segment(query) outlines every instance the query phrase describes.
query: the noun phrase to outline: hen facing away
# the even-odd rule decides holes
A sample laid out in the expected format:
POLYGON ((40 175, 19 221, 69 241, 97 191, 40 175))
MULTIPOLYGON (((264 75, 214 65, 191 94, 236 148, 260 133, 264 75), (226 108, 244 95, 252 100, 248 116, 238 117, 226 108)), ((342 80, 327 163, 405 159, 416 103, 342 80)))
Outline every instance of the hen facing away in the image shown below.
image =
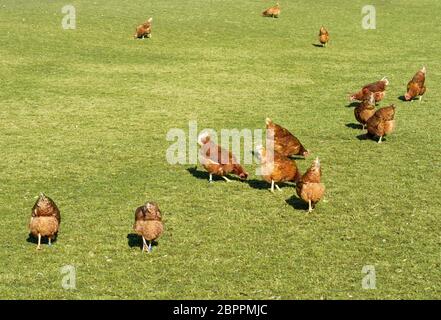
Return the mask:
POLYGON ((137 208, 135 212, 135 222, 133 228, 136 233, 142 237, 143 244, 142 251, 145 251, 149 253, 152 251, 151 243, 156 240, 163 234, 164 227, 160 210, 156 202, 147 202, 142 206, 137 208))
POLYGON ((376 111, 373 116, 369 119, 367 123, 367 127, 368 133, 374 136, 379 136, 378 144, 382 142, 382 137, 390 133, 394 130, 395 126, 395 122, 394 118, 395 114, 395 105, 389 105, 391 106, 381 108, 376 111))
POLYGON ((354 110, 354 114, 356 119, 363 127, 362 129, 364 130, 368 120, 374 115, 375 111, 375 100, 374 95, 371 91, 370 95, 370 99, 362 101, 354 110))
POLYGON ((301 199, 309 204, 308 212, 312 212, 315 204, 321 200, 323 196, 325 191, 325 187, 323 183, 321 183, 321 166, 319 158, 317 158, 310 167, 296 184, 296 193, 301 199))
POLYGON ((330 38, 329 33, 326 29, 322 26, 319 31, 319 42, 321 43, 323 47, 325 47, 329 41, 330 38))
POLYGON ((41 249, 41 237, 47 237, 49 246, 51 245, 51 241, 54 240, 58 232, 61 221, 61 217, 60 212, 57 206, 54 201, 50 198, 41 193, 39 197, 34 205, 32 209, 32 213, 30 222, 29 227, 31 234, 38 239, 37 251, 41 249))

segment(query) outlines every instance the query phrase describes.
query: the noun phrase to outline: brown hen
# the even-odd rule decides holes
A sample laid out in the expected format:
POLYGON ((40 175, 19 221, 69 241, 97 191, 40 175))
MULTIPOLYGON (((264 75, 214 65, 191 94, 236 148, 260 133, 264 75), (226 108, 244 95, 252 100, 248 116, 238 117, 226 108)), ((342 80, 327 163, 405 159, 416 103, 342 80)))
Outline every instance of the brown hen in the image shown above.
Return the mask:
POLYGON ((394 130, 395 126, 395 122, 394 118, 395 114, 395 105, 389 105, 391 106, 381 108, 377 110, 374 114, 367 122, 367 127, 368 133, 374 136, 379 136, 378 144, 382 142, 382 137, 387 134, 389 134, 394 130))
POLYGON ((375 101, 374 94, 370 91, 370 96, 368 100, 365 100, 361 102, 359 106, 357 106, 354 110, 354 114, 357 121, 363 126, 362 130, 364 130, 367 122, 374 114, 375 112, 375 101))
POLYGON ((39 197, 34 205, 32 209, 32 214, 29 226, 30 232, 34 237, 37 237, 38 241, 37 250, 41 250, 41 237, 48 237, 48 245, 50 246, 52 241, 56 236, 58 232, 61 221, 60 211, 53 200, 41 193, 39 197))
POLYGON ((385 96, 385 91, 389 83, 388 79, 385 77, 379 81, 365 85, 360 91, 350 96, 350 100, 353 101, 357 100, 358 101, 363 101, 369 99, 370 94, 371 92, 374 94, 375 102, 378 102, 382 100, 385 96))
POLYGON ((419 97, 420 102, 421 101, 423 96, 426 91, 425 81, 426 75, 426 68, 424 67, 420 70, 419 70, 409 82, 407 86, 407 92, 404 97, 406 101, 410 101, 417 97, 419 97))
POLYGON ((309 151, 305 149, 298 138, 297 138, 290 132, 285 128, 279 125, 274 123, 270 118, 266 118, 266 127, 267 131, 266 136, 267 142, 267 146, 269 146, 268 143, 274 146, 274 151, 284 156, 288 157, 296 155, 306 157, 309 155, 309 151))
POLYGON ((224 149, 219 146, 212 141, 210 136, 208 133, 204 133, 199 136, 198 141, 199 145, 201 146, 199 154, 199 158, 202 165, 209 173, 209 181, 211 184, 213 175, 221 176, 221 177, 228 182, 232 181, 225 176, 231 173, 236 175, 243 180, 247 179, 248 174, 236 159, 236 158, 231 152, 224 149))
POLYGON ((264 147, 260 146, 256 150, 256 154, 260 160, 261 166, 261 174, 264 180, 271 184, 271 192, 274 192, 274 185, 279 191, 281 190, 276 183, 283 182, 297 182, 300 177, 300 173, 298 169, 295 161, 276 152, 271 152, 267 150, 264 147))
POLYGON ((325 47, 329 41, 329 32, 322 26, 319 31, 319 40, 323 47, 325 47))
POLYGON ((320 162, 318 157, 311 166, 296 184, 296 190, 297 194, 301 199, 309 204, 308 212, 312 212, 312 211, 315 206, 315 204, 321 200, 323 196, 325 191, 325 187, 323 183, 321 183, 321 167, 320 162))
POLYGON ((279 3, 276 3, 276 5, 267 9, 266 10, 262 12, 262 16, 266 17, 270 17, 277 18, 279 17, 281 11, 279 3))
POLYGON ((140 25, 136 28, 136 32, 134 36, 135 39, 138 39, 151 38, 152 26, 152 18, 149 18, 147 21, 140 25))
POLYGON ((142 237, 143 244, 142 251, 147 251, 149 254, 152 250, 151 245, 153 241, 157 240, 163 233, 164 227, 160 210, 156 202, 148 202, 142 206, 137 208, 135 212, 135 222, 133 228, 136 233, 142 237))

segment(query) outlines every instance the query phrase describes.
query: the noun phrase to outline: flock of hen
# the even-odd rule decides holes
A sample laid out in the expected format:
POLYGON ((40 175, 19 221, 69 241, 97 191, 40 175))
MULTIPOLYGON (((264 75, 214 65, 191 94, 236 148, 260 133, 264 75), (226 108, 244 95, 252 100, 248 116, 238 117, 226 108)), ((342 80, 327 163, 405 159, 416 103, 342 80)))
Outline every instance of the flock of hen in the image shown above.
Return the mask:
MULTIPOLYGON (((271 184, 271 191, 274 192, 274 187, 281 190, 276 183, 287 182, 294 182, 296 186, 296 194, 309 205, 308 211, 311 212, 315 204, 323 197, 325 188, 321 181, 321 169, 320 162, 317 157, 305 174, 301 175, 293 156, 307 157, 309 153, 297 138, 286 129, 266 118, 267 144, 273 146, 271 151, 262 146, 258 147, 255 153, 261 163, 261 171, 263 179, 271 184)), ((389 81, 384 78, 379 81, 366 85, 358 92, 350 96, 350 100, 358 103, 354 110, 355 119, 361 124, 363 129, 367 128, 367 134, 373 137, 379 137, 378 144, 382 141, 383 136, 392 132, 395 126, 395 105, 375 109, 376 104, 384 98, 389 81)), ((216 175, 230 181, 225 175, 234 174, 243 179, 247 179, 248 174, 238 162, 232 153, 215 144, 208 134, 203 134, 197 139, 200 146, 200 161, 202 165, 209 173, 209 181, 212 182, 212 176, 216 175)), ((48 238, 48 244, 51 245, 51 241, 56 238, 61 221, 60 212, 54 201, 42 193, 37 200, 32 209, 32 216, 29 226, 31 234, 38 239, 37 250, 41 249, 41 242, 42 236, 48 238)), ((158 205, 154 202, 148 202, 135 210, 135 223, 133 227, 134 231, 142 237, 142 251, 151 252, 151 244, 162 235, 164 228, 160 211, 158 205)), ((409 82, 404 99, 409 102, 418 97, 420 101, 426 90, 425 84, 426 68, 422 67, 409 82)), ((142 39, 151 37, 152 27, 152 17, 136 28, 135 38, 142 39)), ((261 16, 278 18, 281 11, 279 3, 263 12, 261 16)), ((329 41, 329 32, 322 26, 319 32, 319 40, 324 48, 329 41)))

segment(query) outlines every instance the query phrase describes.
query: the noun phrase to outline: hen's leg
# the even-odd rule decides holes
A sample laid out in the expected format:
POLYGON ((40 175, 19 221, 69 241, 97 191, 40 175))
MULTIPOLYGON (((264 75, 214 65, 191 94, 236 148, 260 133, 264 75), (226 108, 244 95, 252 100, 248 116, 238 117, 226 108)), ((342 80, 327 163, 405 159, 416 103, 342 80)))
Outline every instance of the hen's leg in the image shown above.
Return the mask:
POLYGON ((419 102, 423 101, 422 100, 422 96, 419 96, 419 102))
POLYGON ((51 246, 52 245, 50 236, 48 239, 48 246, 51 246))
POLYGON ((39 250, 41 249, 41 235, 39 232, 38 237, 38 244, 36 249, 39 250))
POLYGON ((148 248, 148 253, 152 253, 150 252, 152 251, 151 244, 153 242, 149 241, 148 248))
POLYGON ((210 172, 209 177, 209 183, 212 183, 213 182, 212 175, 210 172))
POLYGON ((382 141, 382 137, 381 135, 378 141, 378 143, 381 143, 382 141))
POLYGON ((143 243, 142 252, 147 251, 147 244, 145 239, 143 235, 142 237, 143 243))
POLYGON ((280 187, 276 184, 275 183, 275 187, 279 190, 277 191, 282 191, 280 187))
POLYGON ((222 176, 222 177, 226 182, 230 182, 232 181, 225 176, 222 176))
POLYGON ((309 213, 313 211, 311 201, 310 199, 308 202, 309 203, 309 207, 308 211, 309 213))
POLYGON ((273 179, 271 182, 271 190, 270 188, 271 192, 275 193, 274 192, 274 185, 275 183, 273 179))

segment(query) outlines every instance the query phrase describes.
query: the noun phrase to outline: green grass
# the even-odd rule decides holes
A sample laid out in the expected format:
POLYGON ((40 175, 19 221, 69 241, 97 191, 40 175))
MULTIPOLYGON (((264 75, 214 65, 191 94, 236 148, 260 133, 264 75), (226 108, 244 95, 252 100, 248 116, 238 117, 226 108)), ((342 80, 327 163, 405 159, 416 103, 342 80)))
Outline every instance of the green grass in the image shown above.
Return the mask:
MULTIPOLYGON (((69 1, 77 8, 77 30, 62 30, 61 25, 63 1, 7 0, 0 1, 0 148, 1 152, 0 171, 0 298, 11 299, 173 299, 193 298, 210 299, 328 299, 441 298, 440 145, 440 110, 438 95, 441 89, 439 1, 370 1, 377 7, 377 30, 361 29, 361 8, 366 1, 280 1, 283 9, 280 19, 264 19, 258 14, 273 2, 248 0, 143 0, 69 1), (321 157, 327 194, 312 215, 292 205, 295 189, 288 186, 275 195, 241 182, 209 184, 186 171, 191 165, 169 165, 164 158, 170 143, 164 138, 171 127, 187 130, 188 121, 196 120, 200 128, 263 128, 266 116, 292 130, 314 155, 297 163, 303 172, 315 156, 321 157), (346 107, 348 93, 387 74, 391 82, 384 104, 396 103, 397 130, 382 144, 356 138, 361 132, 345 125, 355 122, 352 108, 346 107), (61 209, 62 223, 57 243, 36 253, 35 244, 27 242, 30 209, 41 190, 53 198, 61 209), (157 200, 166 218, 166 232, 151 256, 129 246, 127 236, 132 232, 133 210, 147 200, 157 200), (410 77, 424 64, 428 67, 427 93, 422 103, 405 103, 399 100, 410 77), (131 40, 135 25, 153 15, 154 19, 153 39, 142 41, 131 40), (77 289, 69 292, 61 287, 61 266, 74 265, 77 269, 77 289), (377 290, 362 290, 362 266, 376 266, 377 290), (332 40, 327 49, 314 47, 321 24, 329 28, 332 40)), ((254 172, 255 166, 247 166, 248 172, 254 172)))

